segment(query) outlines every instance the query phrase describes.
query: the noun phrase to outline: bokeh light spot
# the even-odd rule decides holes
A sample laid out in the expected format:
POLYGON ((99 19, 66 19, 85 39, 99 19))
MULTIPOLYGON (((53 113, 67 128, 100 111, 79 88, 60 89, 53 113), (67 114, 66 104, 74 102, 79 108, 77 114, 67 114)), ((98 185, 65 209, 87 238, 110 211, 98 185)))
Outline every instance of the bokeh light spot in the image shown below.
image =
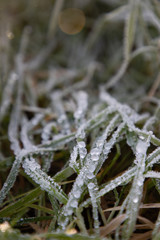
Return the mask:
POLYGON ((64 33, 69 34, 76 34, 80 32, 83 28, 85 24, 85 17, 84 13, 80 9, 74 8, 68 8, 64 10, 59 14, 58 23, 60 28, 64 33))

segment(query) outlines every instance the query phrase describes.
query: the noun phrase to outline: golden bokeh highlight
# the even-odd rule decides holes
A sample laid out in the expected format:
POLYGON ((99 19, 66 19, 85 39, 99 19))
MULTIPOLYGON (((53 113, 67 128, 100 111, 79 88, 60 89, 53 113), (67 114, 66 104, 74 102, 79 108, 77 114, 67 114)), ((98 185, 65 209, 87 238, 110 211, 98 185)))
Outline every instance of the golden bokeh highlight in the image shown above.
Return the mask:
POLYGON ((11 229, 11 227, 8 222, 5 221, 4 223, 0 224, 0 230, 1 232, 5 232, 11 229))
POLYGON ((60 28, 64 33, 72 35, 72 34, 76 34, 78 33, 82 30, 85 25, 85 17, 84 13, 80 9, 74 8, 68 8, 64 10, 59 14, 58 23, 60 28))
POLYGON ((77 230, 74 228, 70 228, 72 229, 67 229, 65 233, 68 235, 73 235, 77 233, 77 230))

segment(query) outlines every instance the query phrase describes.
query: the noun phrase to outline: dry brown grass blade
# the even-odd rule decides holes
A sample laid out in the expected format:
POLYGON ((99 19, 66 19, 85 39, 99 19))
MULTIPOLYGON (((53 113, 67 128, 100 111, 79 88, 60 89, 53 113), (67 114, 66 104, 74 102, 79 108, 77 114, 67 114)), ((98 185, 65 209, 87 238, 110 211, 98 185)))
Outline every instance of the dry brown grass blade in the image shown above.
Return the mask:
POLYGON ((111 221, 110 223, 105 226, 100 228, 100 234, 102 237, 106 236, 115 230, 126 218, 126 214, 121 214, 123 215, 118 216, 111 221))
POLYGON ((153 97, 155 95, 156 91, 158 88, 160 84, 160 73, 159 73, 152 86, 148 94, 149 97, 153 97))
POLYGON ((139 234, 133 234, 133 235, 130 240, 147 240, 151 239, 152 231, 147 231, 147 232, 139 234))
MULTIPOLYGON (((142 207, 143 209, 146 208, 160 208, 160 203, 150 203, 148 204, 144 204, 140 206, 140 210, 142 207)), ((121 208, 121 206, 117 206, 117 207, 108 208, 104 210, 103 211, 103 212, 114 211, 119 211, 121 208)))
POLYGON ((154 223, 149 220, 146 218, 139 216, 138 215, 138 220, 143 223, 144 223, 149 226, 150 229, 154 229, 154 223))
POLYGON ((137 224, 135 228, 138 229, 152 229, 152 226, 150 226, 147 224, 137 224))

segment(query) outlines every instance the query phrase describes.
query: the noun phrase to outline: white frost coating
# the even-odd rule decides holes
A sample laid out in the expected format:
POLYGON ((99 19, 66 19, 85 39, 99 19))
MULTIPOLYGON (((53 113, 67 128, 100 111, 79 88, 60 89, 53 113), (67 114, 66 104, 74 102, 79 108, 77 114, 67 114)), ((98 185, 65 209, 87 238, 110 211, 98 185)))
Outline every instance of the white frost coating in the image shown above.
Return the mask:
POLYGON ((52 128, 55 127, 55 123, 53 122, 47 124, 46 125, 43 129, 42 136, 42 143, 44 143, 49 140, 50 137, 52 133, 52 128))
POLYGON ((145 153, 145 150, 148 144, 147 143, 147 142, 140 140, 139 140, 137 144, 136 149, 137 154, 141 154, 145 153))
POLYGON ((35 126, 43 119, 44 115, 42 114, 36 114, 35 116, 31 121, 32 126, 35 126))
POLYGON ((9 78, 6 86, 2 93, 3 93, 2 98, 2 100, 0 106, 0 121, 4 116, 5 114, 8 109, 9 106, 12 99, 12 96, 15 84, 18 79, 18 75, 14 72, 12 72, 9 78))
POLYGON ((84 182, 83 178, 79 178, 77 182, 77 184, 79 187, 83 186, 84 182))
POLYGON ((64 134, 69 134, 70 132, 70 125, 68 121, 68 118, 65 111, 64 106, 62 102, 62 97, 60 93, 60 91, 56 90, 58 91, 55 91, 51 94, 52 106, 58 116, 58 121, 57 121, 61 127, 61 133, 64 134))
POLYGON ((28 134, 30 125, 30 121, 29 123, 26 118, 23 118, 22 121, 21 133, 20 133, 22 144, 23 142, 23 146, 26 150, 27 149, 33 150, 35 147, 31 141, 30 140, 28 134))
POLYGON ((85 138, 85 134, 84 127, 82 124, 82 126, 78 128, 76 135, 76 138, 79 138, 84 139, 85 138))
POLYGON ((123 174, 115 179, 110 181, 107 185, 106 183, 106 186, 100 190, 97 196, 98 197, 100 197, 104 195, 108 192, 114 189, 114 188, 119 186, 130 181, 134 175, 135 173, 136 167, 134 167, 128 170, 123 174))
POLYGON ((76 145, 73 149, 73 150, 71 154, 69 162, 69 166, 73 168, 76 173, 77 169, 79 169, 79 163, 76 162, 78 154, 78 148, 76 145))
POLYGON ((146 179, 147 177, 152 178, 160 178, 160 173, 155 171, 148 171, 145 175, 146 179))
POLYGON ((80 91, 75 94, 75 98, 77 102, 78 107, 74 114, 75 119, 78 120, 83 120, 85 115, 85 113, 88 107, 88 97, 87 93, 83 91, 80 91))
POLYGON ((96 199, 98 187, 96 186, 95 188, 95 184, 91 182, 88 185, 89 194, 91 198, 92 207, 92 211, 94 222, 94 230, 98 235, 99 233, 99 223, 100 225, 98 218, 98 206, 97 202, 98 200, 96 199))
POLYGON ((55 193, 57 198, 57 199, 61 201, 66 202, 67 200, 63 193, 63 192, 60 186, 49 176, 40 169, 40 165, 31 157, 29 158, 25 158, 23 162, 23 167, 27 175, 29 175, 41 188, 42 189, 46 191, 50 194, 55 196, 55 193))
POLYGON ((132 187, 128 196, 129 196, 129 200, 127 204, 126 211, 127 216, 128 220, 125 224, 123 233, 129 238, 134 229, 136 222, 140 202, 142 197, 143 189, 144 175, 145 167, 146 155, 148 147, 149 147, 150 141, 151 136, 147 137, 149 138, 142 140, 143 139, 139 139, 136 147, 136 157, 135 164, 136 162, 138 167, 137 167, 132 185, 132 187))

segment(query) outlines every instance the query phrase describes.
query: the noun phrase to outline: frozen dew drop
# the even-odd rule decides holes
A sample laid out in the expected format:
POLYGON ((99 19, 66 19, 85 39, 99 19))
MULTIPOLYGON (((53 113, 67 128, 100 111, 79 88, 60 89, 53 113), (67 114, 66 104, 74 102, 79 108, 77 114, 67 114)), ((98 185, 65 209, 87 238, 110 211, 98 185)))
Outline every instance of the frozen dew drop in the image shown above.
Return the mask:
POLYGON ((95 184, 93 183, 89 183, 88 186, 89 189, 93 189, 95 186, 95 184))
POLYGON ((84 141, 79 141, 78 144, 79 148, 84 148, 86 145, 84 141))
POLYGON ((143 177, 140 177, 137 181, 137 185, 140 186, 144 185, 143 184, 143 177))
POLYGON ((97 148, 98 147, 102 147, 104 142, 102 141, 104 140, 98 140, 96 143, 97 148))
POLYGON ((138 198, 136 196, 133 200, 134 203, 137 203, 138 202, 138 198))
POLYGON ((3 186, 6 187, 9 185, 6 183, 5 182, 3 186))
POLYGON ((68 208, 67 211, 68 212, 65 212, 64 216, 65 214, 65 216, 70 215, 74 212, 73 211, 72 208, 68 208))
POLYGON ((79 138, 84 139, 85 137, 85 132, 83 128, 81 127, 77 130, 76 137, 77 138, 79 138))
POLYGON ((142 181, 138 181, 137 184, 139 186, 141 186, 143 184, 142 181))
POLYGON ((91 156, 94 155, 99 155, 100 153, 99 149, 97 148, 95 148, 91 150, 91 156))
POLYGON ((66 119, 66 118, 65 114, 62 114, 58 119, 58 123, 60 123, 60 124, 64 122, 66 119))
POLYGON ((108 144, 106 144, 103 151, 104 154, 108 154, 110 152, 111 148, 112 147, 108 146, 108 144))
POLYGON ((90 158, 94 161, 97 161, 99 158, 100 157, 96 155, 92 155, 92 158, 90 158))
POLYGON ((94 172, 94 171, 96 167, 94 164, 93 164, 89 166, 89 170, 90 172, 94 172))
POLYGON ((138 137, 142 140, 145 140, 145 137, 141 135, 138 137))
MULTIPOLYGON (((115 183, 113 182, 110 183, 110 188, 113 189, 116 187, 115 183)), ((116 184, 119 185, 119 182, 116 184)))
POLYGON ((78 187, 79 186, 82 186, 83 184, 83 179, 81 178, 79 178, 77 182, 78 187))
POLYGON ((87 174, 87 178, 90 179, 94 178, 94 174, 92 172, 88 172, 87 174))
POLYGON ((86 154, 87 154, 87 150, 84 148, 80 149, 79 148, 80 156, 81 158, 85 158, 86 154))
POLYGON ((93 150, 92 148, 90 155, 91 153, 91 158, 93 161, 97 161, 99 158, 100 153, 99 149, 95 148, 93 150))
POLYGON ((136 148, 136 152, 139 154, 143 154, 144 153, 146 149, 146 145, 147 143, 143 141, 138 141, 136 148))
POLYGON ((79 119, 83 113, 81 109, 80 109, 78 110, 74 113, 74 115, 75 119, 79 119))
POLYGON ((75 208, 79 205, 78 204, 77 200, 73 199, 70 204, 71 207, 75 208))
POLYGON ((81 194, 81 192, 77 190, 78 191, 74 191, 73 194, 75 198, 79 198, 81 194))

